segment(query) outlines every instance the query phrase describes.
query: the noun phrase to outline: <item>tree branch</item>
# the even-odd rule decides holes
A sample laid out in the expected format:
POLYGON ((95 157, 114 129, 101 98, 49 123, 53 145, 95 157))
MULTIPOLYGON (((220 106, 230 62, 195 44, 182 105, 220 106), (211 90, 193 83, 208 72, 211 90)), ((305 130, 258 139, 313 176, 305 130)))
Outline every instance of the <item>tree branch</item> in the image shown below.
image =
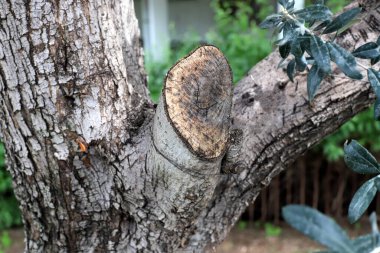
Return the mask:
MULTIPOLYGON (((243 80, 239 82, 234 92, 233 121, 233 128, 241 129, 243 133, 239 155, 235 156, 234 162, 239 165, 243 164, 243 170, 236 176, 224 176, 217 187, 210 205, 202 214, 196 225, 197 230, 190 243, 191 247, 205 247, 207 241, 218 242, 224 239, 227 233, 234 223, 249 204, 253 202, 263 187, 268 186, 272 178, 277 175, 288 166, 299 156, 356 114, 370 105, 374 100, 374 96, 366 80, 356 81, 347 78, 335 68, 332 75, 321 84, 321 88, 311 105, 307 100, 306 83, 306 73, 301 73, 296 76, 294 83, 289 81, 284 70, 275 68, 281 59, 276 51, 254 67, 243 80), (231 217, 221 221, 220 217, 231 217), (202 237, 205 243, 199 242, 202 237)), ((338 37, 337 43, 350 50, 370 41, 376 41, 380 33, 380 4, 375 1, 366 1, 366 11, 360 23, 349 29, 338 37)))
MULTIPOLYGON (((153 107, 148 99, 138 38, 139 34, 131 0, 125 1, 96 1, 21 2, 7 0, 0 3, 0 98, 1 134, 5 143, 16 194, 21 203, 26 232, 28 251, 100 251, 139 252, 147 251, 170 252, 179 248, 197 252, 204 250, 207 245, 221 241, 246 207, 272 179, 298 156, 359 111, 367 107, 374 98, 366 82, 353 82, 338 74, 324 82, 311 107, 306 100, 306 75, 302 73, 296 77, 295 83, 290 83, 284 73, 275 68, 279 59, 276 52, 259 64, 242 80, 234 91, 232 115, 232 130, 230 123, 231 94, 229 69, 218 52, 218 68, 195 68, 205 61, 194 62, 189 71, 180 72, 185 81, 178 84, 175 76, 168 75, 164 101, 159 105, 153 120, 153 107), (197 81, 207 85, 198 86, 197 81)), ((364 0, 366 15, 360 23, 338 38, 338 42, 350 49, 367 41, 376 39, 379 32, 379 3, 364 0)))

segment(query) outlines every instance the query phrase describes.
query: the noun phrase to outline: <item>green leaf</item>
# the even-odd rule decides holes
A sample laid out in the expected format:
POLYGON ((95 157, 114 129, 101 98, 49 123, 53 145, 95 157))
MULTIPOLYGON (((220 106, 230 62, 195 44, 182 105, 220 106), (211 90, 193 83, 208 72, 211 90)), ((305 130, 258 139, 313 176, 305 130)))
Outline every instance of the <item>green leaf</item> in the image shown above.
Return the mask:
POLYGON ((380 120, 380 72, 373 70, 375 69, 369 68, 367 72, 369 81, 375 93, 377 98, 376 99, 374 107, 374 116, 376 120, 380 120))
POLYGON ((295 57, 296 67, 297 71, 299 71, 301 72, 305 70, 307 66, 307 62, 305 57, 304 54, 304 49, 302 49, 301 45, 299 40, 295 40, 291 45, 291 52, 295 57))
POLYGON ((369 180, 360 187, 353 197, 349 206, 348 217, 350 223, 353 223, 357 221, 364 213, 374 198, 376 194, 377 190, 377 188, 375 185, 375 177, 369 180))
POLYGON ((294 81, 294 79, 293 79, 295 72, 295 66, 296 64, 294 59, 293 59, 288 63, 287 68, 287 74, 289 78, 293 83, 294 81))
POLYGON ((331 72, 330 59, 328 47, 326 45, 319 37, 315 36, 311 36, 310 39, 310 51, 318 66, 324 73, 329 73, 331 72))
POLYGON ((380 55, 379 57, 372 59, 371 60, 371 65, 374 65, 380 61, 380 55))
POLYGON ((248 227, 248 223, 246 221, 242 220, 240 220, 237 225, 237 226, 239 229, 240 230, 244 230, 248 227))
POLYGON ((313 30, 316 31, 322 30, 324 28, 329 24, 331 23, 331 20, 326 20, 324 21, 314 28, 313 30))
POLYGON ((355 57, 346 50, 335 43, 333 42, 328 42, 326 43, 329 49, 330 53, 331 60, 337 64, 337 65, 344 74, 349 77, 353 79, 357 79, 359 80, 363 78, 362 74, 358 71, 356 67, 357 65, 355 58, 355 57))
POLYGON ((376 177, 374 181, 375 186, 378 192, 379 190, 380 192, 380 178, 378 177, 376 177))
POLYGON ((356 238, 352 240, 352 242, 356 251, 356 252, 365 253, 370 253, 376 246, 376 239, 372 234, 368 234, 368 235, 361 236, 356 238))
POLYGON ((285 8, 286 8, 288 1, 289 0, 279 0, 278 3, 284 7, 285 8))
POLYGON ((377 98, 374 105, 374 116, 376 120, 380 120, 380 98, 377 98))
POLYGON ((283 6, 285 9, 289 10, 294 8, 295 1, 293 0, 279 0, 279 4, 283 6))
POLYGON ((332 21, 329 25, 328 24, 323 32, 323 34, 325 34, 335 32, 344 27, 349 23, 361 12, 361 8, 359 7, 358 7, 347 11, 339 15, 334 19, 332 21))
POLYGON ((294 228, 304 234, 316 241, 324 245, 333 251, 349 253, 356 253, 353 249, 352 243, 342 228, 332 219, 324 215, 318 211, 309 207, 305 206, 297 205, 288 205, 282 209, 282 214, 286 222, 294 228))
POLYGON ((296 57, 295 59, 296 63, 296 67, 297 71, 303 72, 306 69, 307 65, 307 61, 304 55, 300 56, 302 57, 296 57))
POLYGON ((287 58, 290 53, 291 47, 291 46, 289 43, 284 45, 279 47, 279 51, 281 56, 283 59, 287 58))
POLYGON ((315 4, 317 5, 313 5, 306 7, 306 8, 295 11, 294 14, 299 18, 305 20, 305 22, 310 22, 314 20, 318 20, 320 21, 327 20, 331 18, 332 14, 328 7, 324 6, 325 5, 315 4))
POLYGON ((300 40, 296 40, 291 43, 291 53, 296 57, 300 57, 304 54, 304 50, 301 48, 301 44, 300 43, 302 40, 302 38, 298 39, 300 40))
POLYGON ((280 227, 273 225, 270 223, 265 223, 264 226, 265 231, 265 235, 269 237, 277 237, 281 235, 282 231, 282 229, 280 227))
POLYGON ((342 34, 344 32, 355 24, 361 21, 359 18, 354 18, 356 19, 352 20, 347 24, 343 27, 339 29, 336 33, 336 35, 342 34))
MULTIPOLYGON (((377 222, 377 217, 376 212, 372 212, 369 217, 370 225, 371 223, 372 234, 374 235, 379 234, 379 230, 377 222)), ((378 189, 379 191, 379 188, 378 189)))
POLYGON ((301 49, 304 53, 305 51, 310 55, 312 55, 311 50, 310 42, 311 38, 311 36, 307 35, 303 36, 300 36, 297 38, 300 44, 301 49))
POLYGON ((290 21, 284 23, 282 31, 282 38, 278 41, 278 45, 290 44, 291 43, 298 38, 298 33, 292 25, 290 21))
POLYGON ((9 232, 4 231, 1 235, 0 242, 1 240, 1 244, 5 249, 10 247, 12 242, 10 237, 8 233, 9 232))
POLYGON ((357 142, 357 141, 353 140, 348 143, 346 142, 344 146, 344 159, 347 166, 354 171, 361 174, 375 174, 380 173, 379 165, 377 161, 367 149, 366 149, 357 142))
POLYGON ((380 72, 373 70, 375 69, 369 68, 367 72, 368 75, 368 79, 378 99, 379 97, 380 99, 380 72))
POLYGON ((272 14, 264 19, 264 20, 259 26, 264 29, 269 29, 277 27, 281 22, 282 20, 282 15, 278 14, 272 14))
POLYGON ((325 75, 324 71, 317 65, 315 63, 310 70, 308 75, 307 82, 307 88, 309 101, 312 101, 319 87, 321 82, 323 79, 325 75))
POLYGON ((294 9, 295 4, 295 0, 291 0, 290 2, 289 0, 286 6, 286 9, 289 10, 294 9))
POLYGON ((352 52, 353 56, 364 59, 374 59, 380 56, 379 45, 373 42, 369 42, 361 46, 352 52))

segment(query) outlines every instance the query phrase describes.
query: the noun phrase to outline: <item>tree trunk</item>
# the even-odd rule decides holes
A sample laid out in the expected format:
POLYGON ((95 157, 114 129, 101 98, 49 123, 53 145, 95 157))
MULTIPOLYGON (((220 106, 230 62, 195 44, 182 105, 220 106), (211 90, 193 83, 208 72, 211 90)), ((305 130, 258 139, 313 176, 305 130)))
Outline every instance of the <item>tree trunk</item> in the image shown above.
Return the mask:
MULTIPOLYGON (((218 49, 211 46, 201 47, 175 65, 167 75, 162 98, 156 109, 148 97, 137 23, 132 0, 120 1, 29 1, 5 0, 0 3, 0 114, 1 118, 0 135, 6 145, 8 166, 13 178, 15 193, 20 202, 25 228, 26 252, 206 252, 221 242, 247 206, 254 201, 261 189, 269 184, 272 178, 304 152, 351 117, 371 104, 374 98, 367 82, 349 80, 335 70, 334 76, 323 82, 312 106, 306 100, 306 74, 297 75, 294 83, 289 82, 285 74, 276 68, 279 58, 277 53, 272 54, 250 71, 232 92, 230 70, 227 61, 218 49)), ((361 21, 338 38, 338 42, 350 50, 368 41, 375 41, 380 31, 380 4, 375 0, 362 1, 365 10, 361 21)))

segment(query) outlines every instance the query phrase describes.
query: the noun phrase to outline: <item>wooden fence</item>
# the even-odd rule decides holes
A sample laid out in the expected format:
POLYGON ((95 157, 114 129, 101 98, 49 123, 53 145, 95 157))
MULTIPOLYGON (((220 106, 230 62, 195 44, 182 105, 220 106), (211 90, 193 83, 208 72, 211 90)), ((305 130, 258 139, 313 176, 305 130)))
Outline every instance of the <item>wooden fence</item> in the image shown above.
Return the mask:
MULTIPOLYGON (((252 221, 268 221, 278 223, 281 219, 281 207, 290 204, 301 204, 310 206, 316 208, 320 211, 337 219, 345 218, 347 214, 349 203, 357 189, 361 186, 364 181, 371 177, 355 173, 346 166, 343 160, 336 162, 329 162, 320 154, 313 152, 308 152, 285 171, 271 181, 273 182, 264 190, 253 204, 248 207, 241 219, 252 221)), ((367 211, 370 212, 380 208, 380 194, 379 193, 367 211)))

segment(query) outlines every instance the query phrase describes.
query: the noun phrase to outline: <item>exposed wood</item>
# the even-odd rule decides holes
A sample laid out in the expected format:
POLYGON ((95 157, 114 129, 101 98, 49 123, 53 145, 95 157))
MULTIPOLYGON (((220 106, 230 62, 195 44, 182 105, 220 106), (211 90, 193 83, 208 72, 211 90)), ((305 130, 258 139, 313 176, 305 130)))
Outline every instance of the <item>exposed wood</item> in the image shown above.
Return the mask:
POLYGON ((223 155, 229 143, 229 135, 231 106, 232 78, 229 66, 222 53, 216 48, 212 46, 205 46, 197 49, 188 56, 181 60, 168 72, 162 98, 158 104, 151 128, 152 134, 150 148, 146 158, 145 177, 151 179, 145 181, 144 193, 150 214, 149 221, 162 224, 163 231, 158 236, 170 241, 165 250, 169 252, 177 252, 192 232, 188 229, 209 203, 219 179, 223 155))
MULTIPOLYGON (((277 53, 272 54, 250 71, 234 90, 232 116, 229 117, 231 87, 229 70, 223 56, 213 47, 205 53, 211 57, 202 58, 200 50, 195 52, 191 72, 174 71, 189 82, 196 80, 205 85, 198 92, 195 85, 178 89, 178 82, 169 82, 167 91, 169 110, 165 111, 163 100, 158 106, 156 112, 148 97, 139 41, 139 34, 132 1, 60 1, 52 2, 7 0, 0 3, 0 136, 4 141, 7 151, 8 167, 12 174, 16 194, 20 202, 25 228, 27 252, 205 252, 223 240, 245 209, 271 181, 270 180, 305 151, 354 115, 368 106, 375 98, 366 81, 350 81, 334 69, 334 76, 323 82, 312 107, 306 100, 305 72, 297 75, 294 83, 289 82, 284 72, 276 68, 279 58, 277 53), (210 118, 195 110, 198 96, 198 107, 211 109, 210 118), (189 121, 202 128, 189 131, 189 121), (194 89, 177 96, 174 90, 185 91, 188 87, 194 89), (217 82, 204 82, 219 73, 217 82), (201 136, 204 128, 210 140, 201 136), (207 72, 209 66, 214 66, 215 72, 207 72), (185 113, 177 119, 176 112, 185 113)), ((360 22, 340 36, 336 41, 349 49, 377 39, 380 27, 379 2, 365 1, 365 11, 360 22)))
MULTIPOLYGON (((213 206, 204 211, 201 217, 196 224, 197 229, 193 239, 202 238, 216 243, 222 240, 226 235, 225 225, 220 226, 220 217, 238 217, 245 209, 248 204, 255 200, 261 189, 269 184, 272 178, 284 169, 306 150, 317 143, 325 136, 334 131, 353 115, 367 108, 374 100, 374 95, 366 81, 354 81, 347 78, 335 68, 333 72, 334 76, 323 81, 312 106, 307 102, 306 81, 306 73, 297 74, 294 84, 289 81, 285 72, 277 69, 277 65, 280 60, 278 53, 273 53, 253 68, 244 79, 239 82, 234 91, 234 98, 232 114, 233 118, 233 127, 243 129, 242 153, 235 159, 243 162, 245 167, 239 175, 237 183, 232 177, 221 180, 220 187, 221 191, 214 195, 213 206)), ((380 32, 380 2, 367 1, 366 11, 360 21, 337 38, 337 43, 350 50, 354 49, 368 41, 376 41, 380 32)), ((237 219, 229 219, 227 225, 230 229, 237 219)), ((349 8, 357 7, 357 2, 353 2, 349 8)))
POLYGON ((232 102, 232 74, 229 64, 220 50, 212 46, 204 46, 197 49, 175 64, 169 71, 166 77, 163 93, 164 104, 168 117, 174 128, 191 150, 200 157, 208 159, 217 158, 224 154, 228 145, 229 139, 230 117, 232 102))

